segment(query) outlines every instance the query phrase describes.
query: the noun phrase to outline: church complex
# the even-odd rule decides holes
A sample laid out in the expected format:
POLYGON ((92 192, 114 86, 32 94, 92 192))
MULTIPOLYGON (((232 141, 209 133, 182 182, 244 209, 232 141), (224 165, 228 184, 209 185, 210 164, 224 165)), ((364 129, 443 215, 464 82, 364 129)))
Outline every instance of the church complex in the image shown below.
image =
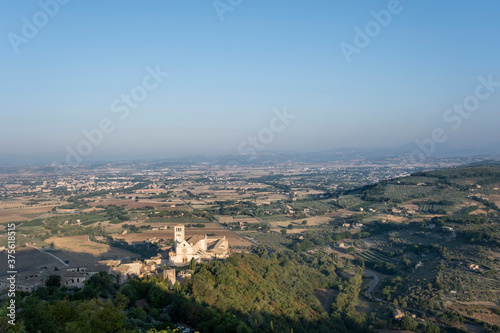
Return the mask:
POLYGON ((199 235, 195 235, 185 240, 185 225, 176 225, 174 228, 174 238, 175 242, 173 247, 168 254, 168 261, 167 265, 172 266, 186 266, 193 258, 197 262, 208 261, 214 259, 226 259, 229 255, 229 246, 228 241, 224 236, 221 238, 209 238, 206 234, 203 236, 199 235))

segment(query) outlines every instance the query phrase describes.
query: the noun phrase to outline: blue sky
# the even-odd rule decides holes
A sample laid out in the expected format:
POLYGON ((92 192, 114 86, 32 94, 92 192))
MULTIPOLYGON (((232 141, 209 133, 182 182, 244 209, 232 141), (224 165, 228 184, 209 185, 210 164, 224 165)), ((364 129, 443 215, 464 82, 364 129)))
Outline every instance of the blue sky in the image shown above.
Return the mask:
POLYGON ((347 61, 340 47, 342 42, 355 46, 355 26, 362 30, 375 19, 370 12, 388 11, 392 1, 307 1, 221 0, 231 11, 223 12, 223 22, 211 1, 65 1, 47 22, 39 21, 38 32, 27 38, 23 35, 24 18, 33 25, 36 19, 43 20, 42 3, 53 4, 56 0, 34 1, 4 0, 0 5, 0 94, 2 114, 0 137, 0 155, 4 161, 63 161, 69 152, 86 139, 82 131, 96 129, 104 118, 111 121, 114 129, 91 147, 91 152, 83 158, 90 160, 141 158, 162 158, 186 154, 208 154, 237 153, 240 145, 267 128, 275 115, 272 110, 285 110, 296 117, 264 144, 266 150, 315 151, 344 147, 380 147, 395 146, 427 138, 436 127, 447 131, 447 144, 466 148, 499 142, 500 86, 481 102, 478 109, 454 131, 443 119, 444 111, 474 94, 480 75, 500 82, 499 1, 466 2, 401 0, 388 24, 370 38, 370 43, 347 61), (149 69, 158 67, 169 73, 124 120, 111 107, 112 102, 141 84, 149 69), (15 46, 14 35, 25 40, 15 46))

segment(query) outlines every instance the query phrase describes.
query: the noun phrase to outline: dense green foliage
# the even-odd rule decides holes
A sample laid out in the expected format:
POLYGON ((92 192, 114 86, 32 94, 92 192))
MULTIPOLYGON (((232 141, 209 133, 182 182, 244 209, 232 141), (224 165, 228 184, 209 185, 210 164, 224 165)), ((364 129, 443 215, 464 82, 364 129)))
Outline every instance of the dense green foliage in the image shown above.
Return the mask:
POLYGON ((261 247, 257 254, 234 254, 224 262, 216 261, 194 267, 196 271, 191 280, 181 286, 177 281, 172 291, 167 281, 155 278, 141 280, 133 279, 119 287, 115 285, 113 277, 103 272, 91 277, 82 290, 59 287, 57 279, 51 278, 47 287, 41 287, 26 298, 24 293, 19 293, 17 303, 21 311, 16 328, 18 332, 62 332, 136 332, 153 329, 164 330, 172 329, 175 323, 184 322, 202 332, 291 332, 345 332, 365 329, 365 319, 360 321, 354 309, 360 289, 360 280, 359 270, 354 278, 343 280, 338 274, 342 265, 336 263, 333 257, 320 252, 316 256, 298 255, 290 251, 269 257, 268 251, 261 247), (337 302, 335 314, 330 317, 314 295, 314 289, 332 287, 342 289, 342 300, 337 302))
POLYGON ((200 303, 205 303, 218 308, 224 312, 239 313, 246 326, 255 329, 259 327, 269 327, 272 320, 275 330, 285 331, 287 327, 293 327, 295 332, 306 332, 328 327, 329 321, 313 293, 315 288, 324 287, 325 280, 321 273, 301 265, 285 256, 280 258, 264 259, 251 255, 239 255, 230 257, 224 264, 214 262, 201 268, 193 278, 192 288, 195 299, 200 303))

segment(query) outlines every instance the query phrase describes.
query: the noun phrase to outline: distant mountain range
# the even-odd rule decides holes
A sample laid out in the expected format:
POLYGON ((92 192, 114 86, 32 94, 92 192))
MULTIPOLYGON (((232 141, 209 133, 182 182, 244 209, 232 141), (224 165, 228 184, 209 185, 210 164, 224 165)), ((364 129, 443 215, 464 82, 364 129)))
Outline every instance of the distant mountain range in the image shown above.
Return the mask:
MULTIPOLYGON (((416 143, 412 142, 403 145, 391 148, 354 148, 356 147, 333 149, 310 153, 298 152, 290 152, 268 151, 257 154, 255 156, 247 155, 227 155, 208 158, 211 162, 225 162, 233 161, 237 164, 246 164, 250 163, 254 164, 280 162, 290 161, 293 162, 316 162, 343 161, 359 159, 405 158, 409 156, 413 153, 417 152, 426 154, 428 151, 421 151, 416 143)), ((471 149, 458 148, 445 144, 437 144, 431 155, 426 155, 427 159, 455 158, 478 157, 496 158, 500 157, 500 143, 479 148, 471 149)), ((429 147, 424 148, 429 150, 429 147)))
MULTIPOLYGON (((413 153, 424 153, 428 161, 445 158, 500 158, 500 143, 491 144, 480 148, 465 148, 455 147, 445 144, 436 144, 434 149, 428 145, 421 149, 414 141, 406 144, 390 148, 360 148, 352 147, 331 149, 317 152, 298 152, 266 151, 260 152, 254 155, 248 154, 233 154, 212 156, 206 155, 198 155, 182 157, 167 158, 145 161, 109 161, 111 163, 136 163, 145 162, 160 165, 170 166, 179 164, 200 163, 208 163, 222 165, 247 165, 251 164, 262 165, 270 165, 289 162, 322 163, 338 161, 346 161, 360 159, 368 159, 403 158, 410 156, 413 153), (426 154, 432 150, 430 155, 426 154)), ((0 156, 0 166, 18 166, 30 163, 14 162, 6 156, 0 156)), ((90 161, 84 165, 92 165, 104 163, 108 163, 108 161, 98 162, 90 161)), ((48 163, 32 163, 39 165, 45 165, 48 163)))

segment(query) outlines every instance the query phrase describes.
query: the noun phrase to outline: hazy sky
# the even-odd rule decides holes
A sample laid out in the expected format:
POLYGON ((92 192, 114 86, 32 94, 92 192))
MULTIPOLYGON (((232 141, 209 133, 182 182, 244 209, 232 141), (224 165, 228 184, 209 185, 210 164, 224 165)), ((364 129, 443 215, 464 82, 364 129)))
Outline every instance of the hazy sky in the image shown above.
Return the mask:
POLYGON ((193 0, 131 1, 3 0, 0 5, 0 93, 2 118, 0 136, 0 160, 28 160, 64 161, 71 150, 88 160, 115 158, 163 158, 178 154, 235 153, 253 149, 315 151, 341 147, 395 146, 430 137, 434 129, 443 128, 447 144, 466 147, 499 142, 500 84, 483 85, 478 77, 500 83, 500 1, 385 1, 319 0, 315 1, 223 0, 217 2, 193 0), (466 102, 473 112, 446 111, 455 104, 466 102), (296 118, 277 119, 276 112, 285 110, 296 118), (93 133, 94 144, 84 135, 84 130, 93 133))

